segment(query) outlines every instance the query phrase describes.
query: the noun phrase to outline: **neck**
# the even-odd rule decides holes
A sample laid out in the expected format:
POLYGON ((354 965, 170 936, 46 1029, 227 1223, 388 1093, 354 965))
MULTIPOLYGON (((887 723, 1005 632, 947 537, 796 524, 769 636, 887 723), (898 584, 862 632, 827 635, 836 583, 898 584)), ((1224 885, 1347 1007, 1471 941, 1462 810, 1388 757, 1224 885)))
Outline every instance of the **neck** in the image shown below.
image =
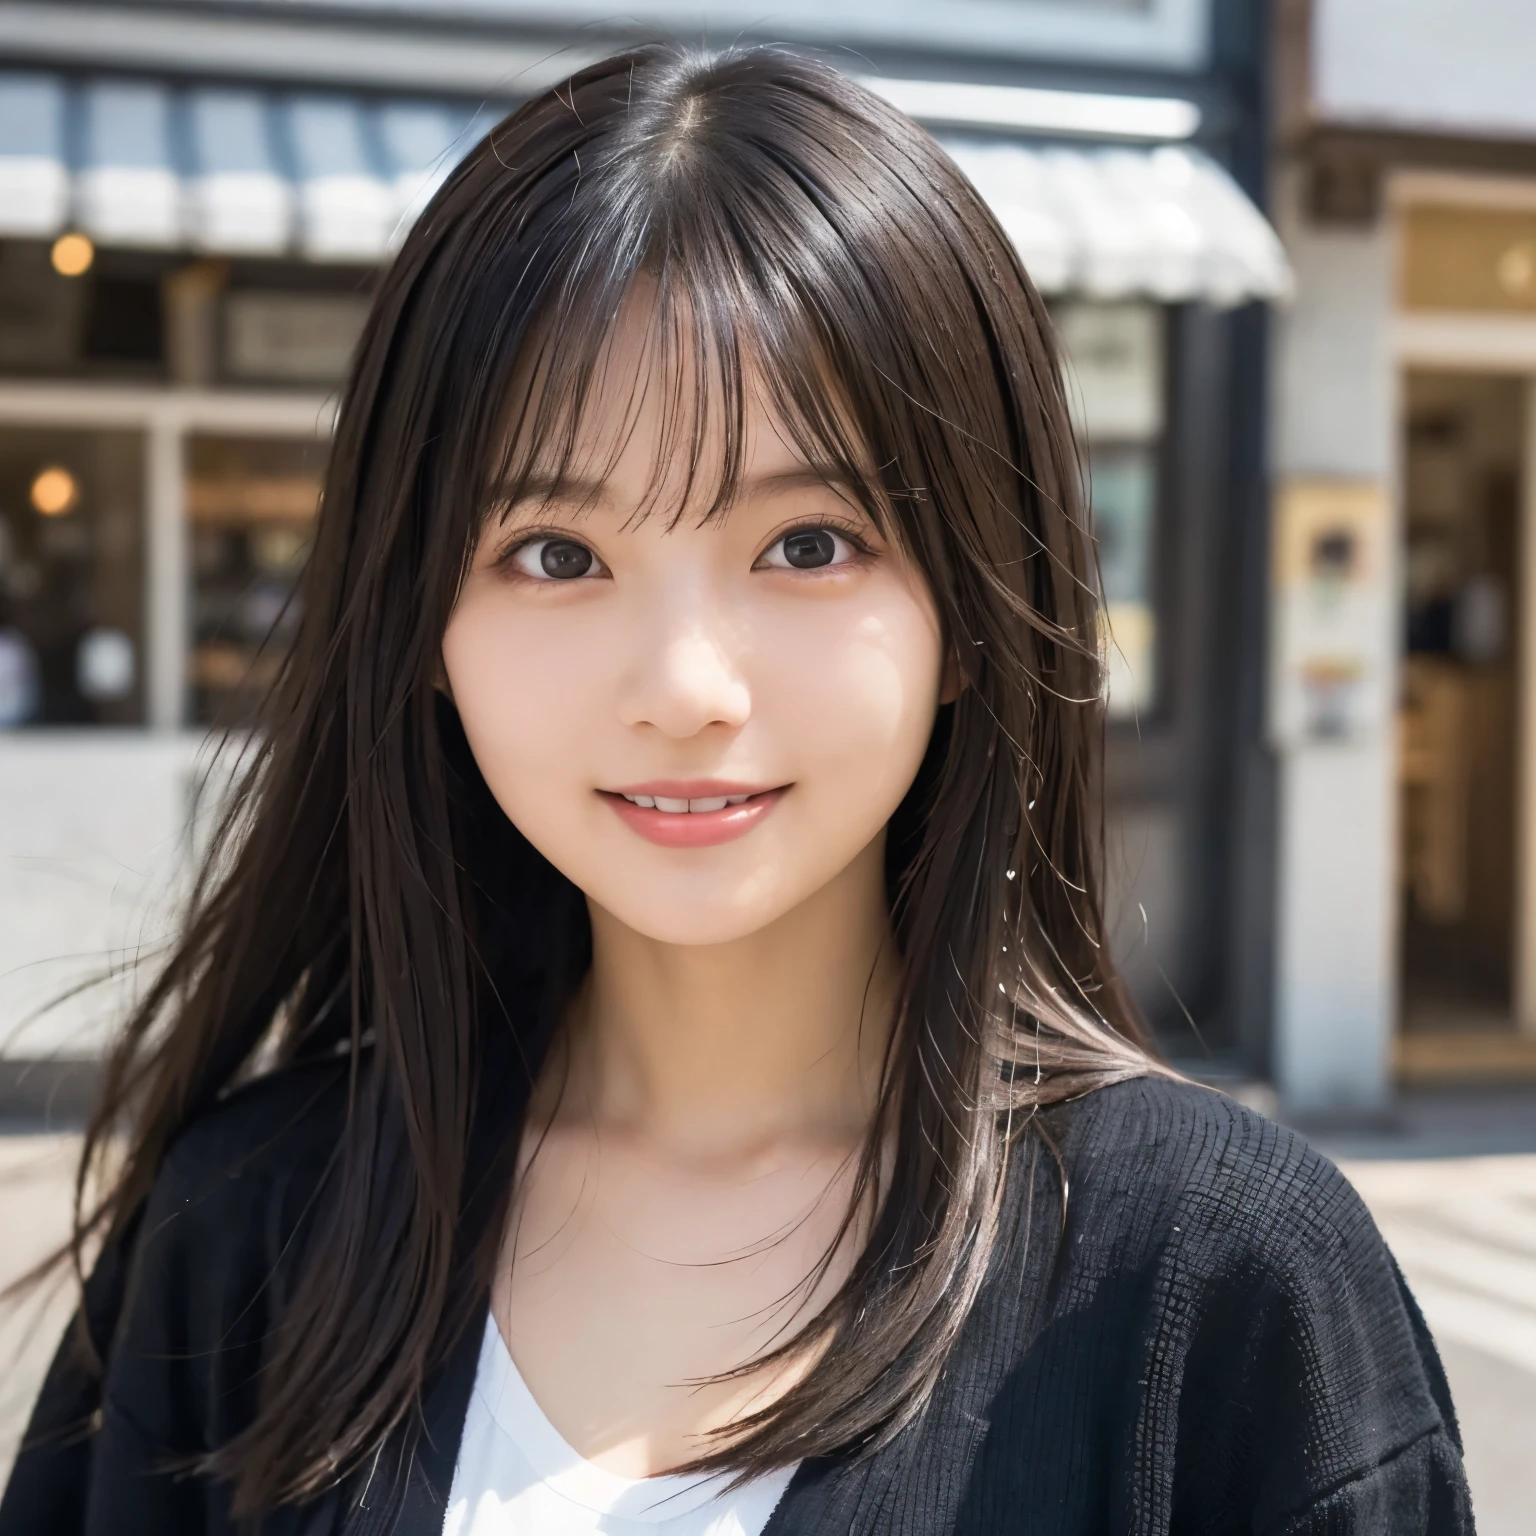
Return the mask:
POLYGON ((862 1139, 875 1105, 900 971, 885 898, 883 839, 878 839, 832 882, 765 929, 724 944, 691 946, 662 943, 640 934, 592 903, 593 967, 571 1015, 573 1101, 600 1126, 625 1132, 684 1157, 748 1156, 794 1137, 852 1146, 862 1139))

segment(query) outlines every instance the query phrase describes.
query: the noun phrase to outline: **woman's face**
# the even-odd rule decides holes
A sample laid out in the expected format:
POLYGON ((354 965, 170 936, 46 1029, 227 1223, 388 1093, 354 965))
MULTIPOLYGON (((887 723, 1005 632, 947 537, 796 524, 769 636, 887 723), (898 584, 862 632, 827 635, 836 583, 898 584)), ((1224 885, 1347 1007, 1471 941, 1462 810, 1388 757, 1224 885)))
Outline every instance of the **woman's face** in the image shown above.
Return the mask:
POLYGON ((582 427, 568 485, 554 485, 486 527, 443 641, 445 673, 477 762, 501 807, 526 838, 595 903, 641 934, 672 944, 729 942, 763 928, 813 895, 877 841, 914 778, 930 736, 944 673, 941 633, 927 585, 855 506, 815 475, 759 400, 748 409, 741 493, 726 513, 701 526, 702 505, 684 504, 684 476, 656 463, 663 426, 655 387, 635 393, 649 365, 638 323, 617 334, 582 427))

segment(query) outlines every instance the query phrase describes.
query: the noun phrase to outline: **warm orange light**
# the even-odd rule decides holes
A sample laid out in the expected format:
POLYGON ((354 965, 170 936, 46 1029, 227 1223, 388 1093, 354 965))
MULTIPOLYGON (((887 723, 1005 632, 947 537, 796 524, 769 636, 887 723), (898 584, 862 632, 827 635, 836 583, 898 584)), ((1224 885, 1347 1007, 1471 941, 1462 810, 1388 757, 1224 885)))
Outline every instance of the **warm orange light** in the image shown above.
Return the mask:
POLYGON ((1536 246, 1529 242, 1522 242, 1507 249, 1500 257, 1496 266, 1496 275, 1501 287, 1512 297, 1519 298, 1528 296, 1536 285, 1536 246))
POLYGON ((61 235, 53 244, 51 254, 52 265, 59 274, 68 277, 77 277, 88 271, 94 260, 95 251, 92 241, 83 234, 71 232, 61 235))
POLYGON ((65 468, 54 466, 43 469, 33 480, 30 493, 32 505, 41 515, 52 516, 66 513, 73 508, 79 498, 79 486, 74 476, 65 468))

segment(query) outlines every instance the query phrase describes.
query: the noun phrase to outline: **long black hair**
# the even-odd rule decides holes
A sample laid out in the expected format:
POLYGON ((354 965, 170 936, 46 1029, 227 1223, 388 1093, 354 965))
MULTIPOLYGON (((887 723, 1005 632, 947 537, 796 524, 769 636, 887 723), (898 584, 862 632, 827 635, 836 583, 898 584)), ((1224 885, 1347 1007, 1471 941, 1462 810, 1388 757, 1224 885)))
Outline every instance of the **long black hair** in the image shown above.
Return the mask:
MULTIPOLYGON (((511 476, 570 449, 583 403, 619 310, 643 278, 665 337, 687 336, 678 441, 698 459, 702 408, 725 410, 719 506, 738 468, 744 369, 750 365, 813 463, 831 461, 928 580, 965 686, 939 716, 925 765, 891 829, 888 882, 903 976, 889 1065, 858 1178, 872 1224, 846 1283, 784 1348, 813 1348, 804 1378, 699 1460, 748 1473, 842 1447, 879 1445, 921 1408, 993 1255, 1009 1153, 1033 1109, 1154 1068, 1107 951, 1101 896, 1102 634, 1093 552, 1056 350, 1045 309, 998 222, 929 134, 827 65, 772 47, 700 55, 649 47, 592 66, 514 112, 450 177, 383 276, 342 402, 296 634, 179 943, 111 1056, 83 1162, 77 1245, 126 1231, 177 1133, 241 1078, 310 1051, 352 1045, 348 1118, 296 1285, 271 1341, 256 1418, 209 1459, 247 1511, 308 1497, 360 1464, 400 1425, 472 1314, 461 1242, 478 1079, 489 1035, 511 1033, 534 1075, 544 1045, 519 989, 573 982, 589 943, 582 901, 496 812, 437 682, 441 640, 475 540, 511 476)), ((479 1275, 500 1230, 489 1221, 474 1259, 479 1275)))

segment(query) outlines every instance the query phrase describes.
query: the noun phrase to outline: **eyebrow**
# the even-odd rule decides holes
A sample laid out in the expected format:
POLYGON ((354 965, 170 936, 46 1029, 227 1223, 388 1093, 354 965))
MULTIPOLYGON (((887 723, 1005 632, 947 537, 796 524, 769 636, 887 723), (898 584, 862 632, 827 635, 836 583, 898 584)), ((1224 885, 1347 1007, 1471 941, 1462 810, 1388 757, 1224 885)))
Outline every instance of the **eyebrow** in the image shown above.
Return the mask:
MULTIPOLYGON (((613 505, 607 481, 581 476, 532 473, 518 477, 503 487, 504 501, 502 514, 504 518, 530 503, 575 505, 587 510, 602 510, 613 505)), ((742 478, 735 494, 725 506, 795 490, 811 488, 830 489, 839 494, 863 489, 838 467, 829 464, 815 465, 808 464, 791 469, 742 478)))

